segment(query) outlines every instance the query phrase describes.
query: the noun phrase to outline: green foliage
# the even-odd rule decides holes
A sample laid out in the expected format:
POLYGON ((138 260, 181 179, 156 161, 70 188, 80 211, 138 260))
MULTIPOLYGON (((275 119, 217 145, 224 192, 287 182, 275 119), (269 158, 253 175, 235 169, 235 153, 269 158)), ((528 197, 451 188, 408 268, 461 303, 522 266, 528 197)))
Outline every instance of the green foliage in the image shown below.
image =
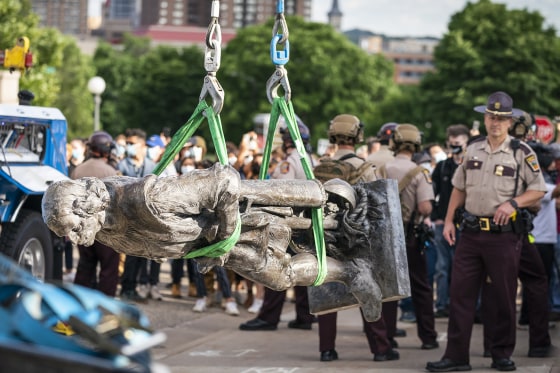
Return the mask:
POLYGON ((170 127, 173 132, 185 123, 197 105, 205 71, 203 67, 203 51, 196 47, 192 47, 180 49, 162 46, 151 49, 147 38, 139 38, 127 35, 124 42, 124 47, 121 52, 106 43, 100 44, 95 53, 94 60, 98 75, 106 80, 107 86, 104 94, 101 117, 104 129, 115 135, 124 132, 126 128, 142 128, 148 133, 159 133, 163 127, 170 127))
POLYGON ((475 3, 468 3, 464 9, 452 16, 448 31, 435 51, 436 72, 426 76, 421 85, 417 102, 422 111, 421 116, 424 122, 430 121, 443 134, 443 128, 452 123, 469 123, 482 118, 471 109, 477 105, 484 104, 489 94, 498 90, 504 90, 512 96, 517 107, 535 113, 553 116, 560 112, 560 103, 557 99, 560 92, 560 40, 556 35, 555 30, 544 26, 544 17, 538 13, 525 10, 508 10, 505 5, 494 3, 488 0, 481 0, 475 3))
POLYGON ((94 106, 91 93, 88 91, 87 86, 89 79, 95 75, 91 59, 83 55, 74 41, 70 39, 62 49, 64 56, 64 63, 57 70, 57 74, 60 78, 60 91, 56 99, 54 106, 62 109, 68 121, 68 139, 79 138, 86 138, 91 135, 93 128, 93 120, 92 115, 94 106))
MULTIPOLYGON (((142 79, 134 79, 127 85, 119 102, 119 113, 126 118, 130 126, 142 128, 149 133, 160 133, 163 127, 170 127, 173 132, 186 122, 194 110, 199 101, 199 97, 205 72, 203 68, 203 52, 197 47, 179 49, 171 47, 160 46, 151 50, 138 61, 137 74, 142 79)), ((205 132, 204 136, 209 136, 209 132, 205 132)))
MULTIPOLYGON (((328 25, 306 22, 298 17, 286 17, 289 28, 290 60, 286 67, 292 90, 292 100, 296 112, 310 128, 313 139, 326 136, 330 119, 339 113, 351 113, 360 117, 367 126, 374 122, 378 104, 394 88, 391 63, 381 56, 370 56, 352 43, 328 25)), ((266 82, 275 69, 270 57, 271 32, 273 24, 272 18, 266 24, 253 26, 239 30, 235 38, 229 42, 222 55, 222 66, 218 76, 226 93, 226 100, 222 114, 225 136, 232 141, 239 140, 243 133, 253 128, 252 117, 259 112, 270 112, 271 106, 266 97, 266 82)), ((280 88, 279 94, 284 95, 280 88)))
POLYGON ((17 38, 21 36, 27 36, 30 40, 30 47, 33 57, 33 67, 20 78, 20 89, 27 89, 33 92, 35 96, 34 105, 57 107, 63 112, 69 122, 68 137, 87 136, 91 133, 92 113, 93 104, 91 96, 87 90, 87 81, 93 72, 90 59, 82 54, 73 38, 61 34, 58 30, 50 28, 37 28, 38 18, 31 10, 31 4, 29 0, 3 0, 0 4, 0 46, 5 49, 13 47, 17 38))
POLYGON ((31 4, 30 0, 2 0, 0 3, 0 48, 5 49, 13 47, 19 37, 23 36, 32 37, 28 32, 37 26, 38 22, 38 18, 35 14, 31 12, 31 4))

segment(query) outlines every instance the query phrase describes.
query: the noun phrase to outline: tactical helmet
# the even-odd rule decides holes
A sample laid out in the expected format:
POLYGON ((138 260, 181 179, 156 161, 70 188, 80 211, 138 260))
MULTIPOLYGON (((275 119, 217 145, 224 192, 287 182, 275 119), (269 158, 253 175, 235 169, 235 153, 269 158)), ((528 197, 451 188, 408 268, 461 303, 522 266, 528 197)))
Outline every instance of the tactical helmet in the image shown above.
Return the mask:
POLYGON ((378 137, 379 142, 385 145, 388 145, 390 139, 394 131, 398 125, 397 123, 393 122, 389 122, 384 124, 383 124, 377 134, 377 139, 378 137))
POLYGON ((510 135, 518 139, 526 140, 530 140, 529 135, 533 135, 536 132, 534 116, 524 111, 523 111, 521 115, 515 119, 513 124, 509 131, 510 135))
POLYGON ((390 142, 390 149, 396 151, 406 146, 413 152, 419 152, 422 140, 420 132, 417 127, 411 124, 399 124, 393 132, 390 142))
POLYGON ((106 156, 110 154, 114 146, 113 138, 107 132, 103 131, 95 131, 90 137, 86 145, 90 152, 98 153, 101 156, 106 156))
POLYGON ((353 139, 354 143, 360 143, 364 141, 363 134, 363 124, 358 117, 348 114, 341 114, 336 116, 331 120, 328 132, 329 141, 334 144, 337 143, 337 137, 344 137, 348 138, 353 139))

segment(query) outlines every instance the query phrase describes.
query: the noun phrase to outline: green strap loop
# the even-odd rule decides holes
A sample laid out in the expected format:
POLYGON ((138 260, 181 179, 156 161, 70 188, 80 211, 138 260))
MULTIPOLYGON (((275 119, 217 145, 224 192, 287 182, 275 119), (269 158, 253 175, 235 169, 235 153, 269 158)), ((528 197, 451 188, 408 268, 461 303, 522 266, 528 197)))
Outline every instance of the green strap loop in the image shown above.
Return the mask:
POLYGON ((223 255, 229 252, 235 245, 239 239, 241 231, 241 221, 238 215, 238 220, 234 231, 231 236, 224 240, 215 243, 209 246, 192 251, 186 254, 183 258, 190 259, 200 257, 210 257, 215 258, 223 255))
MULTIPOLYGON (((269 166, 275 132, 277 124, 280 114, 284 117, 286 124, 300 157, 306 177, 309 181, 315 179, 309 159, 298 128, 294 110, 291 100, 287 102, 283 97, 277 97, 273 101, 267 136, 259 178, 264 180, 269 166)), ((314 240, 316 248, 318 264, 318 274, 312 286, 322 285, 327 275, 327 265, 323 223, 323 210, 320 206, 311 210, 312 216, 313 230, 314 240)))
POLYGON ((209 106, 204 100, 200 101, 192 115, 188 120, 175 134, 166 148, 162 158, 153 171, 154 174, 159 176, 174 159, 183 147, 187 140, 191 138, 204 119, 203 113, 209 106))
MULTIPOLYGON (((190 139, 203 121, 205 116, 208 120, 209 126, 213 141, 219 161, 223 165, 227 165, 227 154, 220 116, 215 113, 214 109, 201 99, 194 112, 189 119, 177 132, 173 137, 167 147, 160 161, 152 173, 159 176, 164 169, 168 166, 183 147, 187 140, 190 139)), ((241 219, 239 213, 235 230, 231 236, 226 239, 203 248, 197 249, 187 253, 184 257, 189 259, 203 256, 208 257, 218 257, 230 251, 235 245, 240 237, 241 229, 241 219)))

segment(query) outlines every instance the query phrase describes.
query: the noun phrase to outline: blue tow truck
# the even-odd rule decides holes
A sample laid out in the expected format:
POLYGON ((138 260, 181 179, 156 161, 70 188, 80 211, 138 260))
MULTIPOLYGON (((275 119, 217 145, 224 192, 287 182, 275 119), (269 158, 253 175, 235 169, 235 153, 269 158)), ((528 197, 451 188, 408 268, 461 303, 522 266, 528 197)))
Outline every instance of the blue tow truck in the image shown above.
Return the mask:
POLYGON ((63 241, 48 229, 42 218, 41 211, 41 202, 44 192, 51 183, 67 178, 66 145, 67 121, 61 111, 55 108, 6 104, 0 104, 0 252, 12 258, 23 267, 27 269, 39 280, 48 280, 61 277, 61 251, 63 241))

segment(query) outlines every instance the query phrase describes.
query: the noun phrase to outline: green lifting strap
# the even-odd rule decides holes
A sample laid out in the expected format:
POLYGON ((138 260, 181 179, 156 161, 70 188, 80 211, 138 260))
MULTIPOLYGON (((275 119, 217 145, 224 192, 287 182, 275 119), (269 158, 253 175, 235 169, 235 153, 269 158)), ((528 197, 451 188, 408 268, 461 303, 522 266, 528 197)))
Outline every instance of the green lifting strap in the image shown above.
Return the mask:
MULTIPOLYGON (((309 181, 315 179, 309 159, 298 128, 294 110, 291 100, 287 102, 283 97, 276 97, 273 101, 267 136, 259 178, 264 179, 269 168, 270 158, 275 133, 277 124, 280 114, 284 117, 286 124, 300 157, 306 177, 309 181)), ((312 286, 318 286, 323 283, 327 275, 327 266, 323 222, 323 211, 322 207, 312 208, 313 235, 316 248, 318 263, 318 274, 312 286)))
MULTIPOLYGON (((208 121, 212 138, 219 161, 223 165, 227 165, 227 153, 220 116, 215 114, 214 110, 205 100, 201 100, 197 106, 194 112, 189 119, 176 133, 166 148, 161 160, 153 171, 154 175, 160 175, 163 170, 168 166, 183 147, 187 140, 191 138, 206 116, 208 121)), ((241 230, 241 218, 238 214, 237 224, 235 229, 231 236, 224 240, 215 243, 206 247, 195 250, 188 253, 184 258, 194 258, 203 256, 208 257, 218 257, 230 251, 237 242, 240 236, 241 230)))

